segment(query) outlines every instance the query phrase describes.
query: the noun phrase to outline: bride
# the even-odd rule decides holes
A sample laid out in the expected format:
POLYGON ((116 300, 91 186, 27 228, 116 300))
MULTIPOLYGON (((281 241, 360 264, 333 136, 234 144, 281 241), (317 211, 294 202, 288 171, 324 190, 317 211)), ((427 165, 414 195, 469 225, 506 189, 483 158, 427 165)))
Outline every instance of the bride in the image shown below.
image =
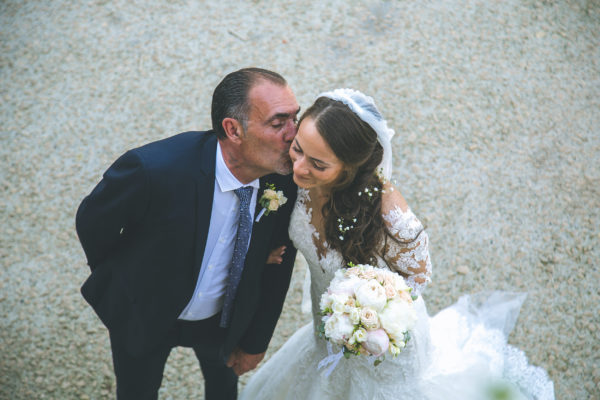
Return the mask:
POLYGON ((428 248, 428 235, 399 192, 389 182, 392 165, 391 138, 394 132, 388 127, 371 98, 351 89, 338 89, 321 95, 300 119, 298 132, 290 150, 295 180, 299 190, 289 229, 290 237, 307 260, 310 272, 313 322, 300 329, 250 378, 241 395, 242 399, 489 399, 499 398, 522 399, 554 399, 553 384, 542 369, 528 364, 523 352, 507 344, 506 337, 514 325, 525 295, 501 292, 462 297, 456 304, 429 318, 421 293, 431 279, 432 268, 428 248), (415 302, 418 318, 407 345, 397 357, 388 356, 378 367, 365 356, 342 358, 329 375, 318 369, 319 362, 328 356, 327 342, 318 336, 316 327, 321 323, 319 300, 337 271, 350 263, 376 265, 398 273, 419 297, 415 302))

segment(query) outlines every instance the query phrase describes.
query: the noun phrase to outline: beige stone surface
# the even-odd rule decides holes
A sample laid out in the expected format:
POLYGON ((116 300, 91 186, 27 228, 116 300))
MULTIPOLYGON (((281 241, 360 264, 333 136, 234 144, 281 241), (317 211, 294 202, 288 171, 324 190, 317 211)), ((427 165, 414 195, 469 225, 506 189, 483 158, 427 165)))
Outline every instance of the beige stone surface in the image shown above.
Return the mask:
MULTIPOLYGON (((473 0, 303 1, 88 1, 2 1, 0 5, 0 312, 0 399, 113 399, 114 383, 107 333, 78 292, 89 272, 73 226, 76 208, 113 160, 129 148, 187 130, 208 129, 210 100, 214 86, 228 72, 251 64, 275 70, 287 77, 303 108, 308 107, 319 92, 338 87, 353 87, 373 96, 397 133, 394 140, 395 176, 399 188, 429 229, 434 270, 433 283, 424 294, 431 314, 452 303, 462 294, 494 289, 525 291, 529 293, 510 341, 525 351, 531 362, 547 369, 555 384, 557 399, 598 399, 599 370, 600 192, 600 4, 596 1, 473 0)), ((160 397, 164 399, 202 398, 202 378, 192 352, 178 348, 168 361, 160 397)), ((298 266, 269 354, 309 318, 300 312, 303 265, 298 266)))

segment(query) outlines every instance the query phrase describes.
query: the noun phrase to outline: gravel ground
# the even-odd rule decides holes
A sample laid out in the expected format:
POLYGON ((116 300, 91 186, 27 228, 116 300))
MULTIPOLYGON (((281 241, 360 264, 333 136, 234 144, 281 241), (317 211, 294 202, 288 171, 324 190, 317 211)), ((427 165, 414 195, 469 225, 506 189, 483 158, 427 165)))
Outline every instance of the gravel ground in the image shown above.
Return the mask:
MULTIPOLYGON (((238 1, 20 1, 0 1, 0 181, 3 189, 0 199, 0 331, 0 399, 112 399, 114 386, 107 332, 78 293, 89 272, 73 226, 76 208, 111 162, 128 148, 187 130, 208 128, 211 90, 227 72, 252 64, 276 70, 286 76, 305 109, 320 91, 342 86, 355 87, 373 96, 397 133, 394 143, 396 180, 414 210, 426 222, 431 239, 435 280, 426 293, 430 314, 454 302, 460 294, 490 289, 520 290, 529 294, 510 342, 525 350, 531 362, 546 368, 554 381, 557 399, 599 399, 600 358, 600 233, 600 5, 597 0, 546 1, 421 0, 292 2, 238 1)), ((191 350, 177 349, 168 361, 160 397, 164 399, 202 398, 202 378, 191 350)), ((299 313, 304 265, 299 264, 269 354, 310 317, 299 313)))

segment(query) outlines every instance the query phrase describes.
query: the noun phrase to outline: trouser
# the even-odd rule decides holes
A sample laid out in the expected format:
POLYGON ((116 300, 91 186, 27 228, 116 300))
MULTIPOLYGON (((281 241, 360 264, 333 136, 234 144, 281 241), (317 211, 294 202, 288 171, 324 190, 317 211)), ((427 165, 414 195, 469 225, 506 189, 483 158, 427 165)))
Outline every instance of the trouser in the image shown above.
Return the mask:
POLYGON ((175 346, 192 347, 198 359, 205 381, 205 400, 235 400, 237 396, 237 388, 238 378, 232 370, 225 365, 221 350, 226 331, 218 326, 221 314, 219 313, 209 319, 198 321, 188 321, 178 320, 165 339, 150 352, 138 357, 134 357, 123 347, 110 338, 113 357, 113 363, 116 379, 118 400, 154 400, 158 398, 158 391, 160 387, 166 362, 171 351, 175 346))

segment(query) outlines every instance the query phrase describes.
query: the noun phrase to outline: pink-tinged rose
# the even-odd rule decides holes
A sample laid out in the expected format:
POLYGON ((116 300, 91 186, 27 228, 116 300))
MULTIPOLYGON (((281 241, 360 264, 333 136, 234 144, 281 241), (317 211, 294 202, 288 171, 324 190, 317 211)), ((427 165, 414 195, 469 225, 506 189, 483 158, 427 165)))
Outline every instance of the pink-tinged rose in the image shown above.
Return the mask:
POLYGON ((375 280, 371 279, 363 283, 356 288, 356 298, 358 302, 361 306, 373 308, 375 311, 379 311, 386 305, 387 299, 385 291, 383 287, 375 280))
POLYGON ((352 267, 346 270, 346 276, 358 276, 360 272, 360 269, 357 267, 352 267))
POLYGON ((399 293, 399 298, 409 303, 412 303, 413 301, 411 296, 409 292, 407 291, 402 291, 400 292, 399 293))
POLYGON ((383 329, 376 329, 378 330, 367 331, 366 340, 361 345, 371 354, 375 356, 379 356, 383 354, 388 350, 389 346, 389 337, 383 329))
POLYGON ((376 272, 375 278, 379 283, 383 285, 386 281, 387 275, 389 274, 385 273, 389 271, 387 271, 378 269, 376 272))
POLYGON ((376 277, 376 271, 372 269, 366 269, 361 272, 361 277, 364 279, 368 280, 375 279, 376 277))
POLYGON ((364 326, 368 329, 376 329, 380 327, 379 320, 378 316, 376 311, 369 307, 363 307, 360 311, 360 320, 364 326))
POLYGON ((386 294, 387 299, 391 299, 395 298, 398 294, 398 293, 395 288, 391 285, 384 285, 384 289, 386 294))
POLYGON ((383 284, 385 286, 393 286, 393 288, 396 284, 396 280, 394 275, 397 275, 394 273, 390 272, 386 274, 385 273, 383 284))

